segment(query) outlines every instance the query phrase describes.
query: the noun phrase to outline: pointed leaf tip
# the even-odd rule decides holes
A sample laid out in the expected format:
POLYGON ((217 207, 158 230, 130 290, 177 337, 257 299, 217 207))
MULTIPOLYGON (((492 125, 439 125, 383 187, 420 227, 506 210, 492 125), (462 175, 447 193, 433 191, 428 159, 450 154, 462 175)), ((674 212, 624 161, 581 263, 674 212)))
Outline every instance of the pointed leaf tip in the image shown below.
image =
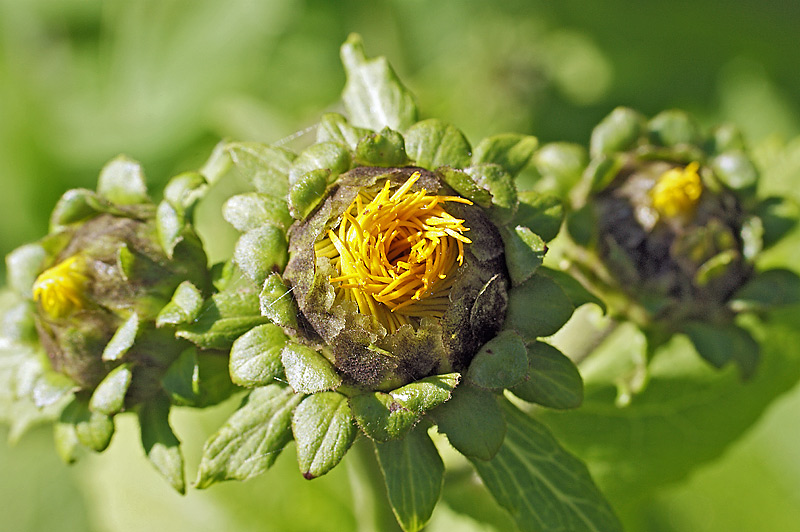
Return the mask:
POLYGON ((105 198, 114 203, 122 205, 128 205, 142 203, 149 201, 143 170, 139 163, 124 156, 118 156, 103 167, 98 180, 97 192, 105 198))
POLYGON ((359 34, 351 34, 341 48, 341 57, 346 73, 347 79, 342 96, 343 101, 353 125, 379 131, 387 126, 398 131, 403 131, 417 120, 417 108, 412 95, 403 85, 386 59, 382 57, 367 59, 362 40, 359 34))

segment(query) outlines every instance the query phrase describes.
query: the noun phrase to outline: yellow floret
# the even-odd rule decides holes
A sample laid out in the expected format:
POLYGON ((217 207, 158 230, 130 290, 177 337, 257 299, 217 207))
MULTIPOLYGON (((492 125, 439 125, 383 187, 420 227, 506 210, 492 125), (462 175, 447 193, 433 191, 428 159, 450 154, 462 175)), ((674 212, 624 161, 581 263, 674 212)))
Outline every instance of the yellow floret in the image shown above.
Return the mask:
POLYGON ((698 173, 699 165, 695 161, 683 168, 675 167, 662 174, 650 192, 653 206, 660 215, 667 217, 687 216, 693 214, 703 190, 701 179, 698 173))
POLYGON ((337 297, 354 301, 361 313, 373 316, 391 332, 412 321, 408 318, 441 317, 449 304, 448 294, 453 282, 452 272, 463 262, 463 245, 471 242, 463 233, 469 229, 463 225, 464 220, 453 217, 443 207, 444 202, 472 203, 461 197, 428 195, 426 190, 410 191, 421 175, 416 171, 406 182, 394 191, 388 180, 376 196, 358 195, 345 212, 337 230, 331 230, 315 247, 317 255, 329 257, 340 275, 329 280, 336 285, 337 297))
POLYGON ((83 290, 88 280, 84 272, 82 264, 77 257, 73 256, 46 270, 39 275, 33 284, 33 298, 51 318, 63 318, 75 310, 84 307, 83 290))

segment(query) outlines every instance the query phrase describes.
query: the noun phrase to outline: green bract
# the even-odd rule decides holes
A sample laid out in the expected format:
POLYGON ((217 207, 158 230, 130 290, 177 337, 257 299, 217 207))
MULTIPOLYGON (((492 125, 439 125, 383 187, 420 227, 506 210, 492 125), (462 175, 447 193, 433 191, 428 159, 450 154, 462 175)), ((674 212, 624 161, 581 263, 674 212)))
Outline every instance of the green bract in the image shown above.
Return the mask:
POLYGON ((428 520, 441 490, 444 468, 427 430, 433 422, 456 449, 475 462, 499 502, 510 509, 522 530, 530 530, 535 519, 546 529, 568 521, 578 530, 619 530, 615 517, 580 464, 532 473, 556 446, 544 427, 528 435, 527 416, 502 397, 506 389, 520 399, 556 408, 573 408, 581 402, 583 384, 575 366, 554 347, 540 341, 560 329, 578 305, 592 300, 570 277, 541 267, 548 241, 556 236, 564 212, 554 198, 518 191, 513 180, 536 152, 536 138, 508 133, 484 139, 473 148, 458 128, 437 119, 418 120, 414 101, 384 59, 367 59, 358 36, 352 36, 341 49, 348 80, 342 97, 350 119, 331 113, 321 117, 315 142, 296 153, 286 148, 254 143, 223 143, 217 152, 254 190, 227 200, 223 217, 242 233, 213 295, 197 309, 178 302, 195 300, 187 293, 174 301, 184 314, 200 317, 178 326, 177 334, 203 348, 231 348, 230 378, 251 391, 242 406, 206 444, 196 485, 201 488, 223 479, 243 480, 266 470, 290 439, 296 440, 300 472, 309 480, 335 468, 356 439, 365 436, 373 441, 396 519, 405 530, 419 530, 428 520), (528 486, 516 500, 506 498, 497 479, 511 476, 528 486), (522 447, 521 471, 509 470, 507 459, 522 447))
MULTIPOLYGON (((756 370, 760 346, 740 323, 743 314, 759 314, 778 305, 796 303, 800 277, 787 270, 759 270, 757 261, 760 251, 778 241, 797 221, 787 216, 787 201, 779 197, 760 198, 757 194, 759 173, 748 155, 740 135, 728 125, 704 134, 689 115, 680 111, 665 111, 649 120, 629 108, 617 108, 592 131, 589 163, 571 192, 572 208, 567 225, 573 245, 566 251, 578 276, 607 303, 612 314, 634 321, 646 332, 651 352, 676 333, 686 333, 701 356, 718 368, 733 360, 746 378, 756 370), (783 296, 775 297, 775 282, 781 283, 783 296)), ((538 160, 540 173, 555 176, 563 169, 557 162, 574 159, 575 146, 554 145, 541 149, 548 154, 538 160)))
POLYGON ((57 418, 55 427, 57 450, 67 462, 75 461, 80 446, 100 452, 106 448, 114 432, 113 416, 124 411, 137 410, 141 424, 143 445, 150 459, 178 491, 184 490, 183 467, 177 440, 166 421, 170 404, 204 406, 221 400, 230 393, 226 353, 195 349, 189 342, 175 340, 174 324, 193 318, 210 284, 205 253, 189 222, 194 201, 191 193, 206 182, 199 174, 179 175, 167 189, 163 203, 157 207, 148 197, 141 167, 135 162, 121 156, 103 167, 96 191, 77 189, 65 192, 51 216, 51 232, 38 242, 20 247, 7 257, 10 290, 3 318, 4 385, 13 390, 15 405, 12 420, 19 432, 38 418, 57 418), (211 387, 206 387, 206 379, 219 379, 211 387))

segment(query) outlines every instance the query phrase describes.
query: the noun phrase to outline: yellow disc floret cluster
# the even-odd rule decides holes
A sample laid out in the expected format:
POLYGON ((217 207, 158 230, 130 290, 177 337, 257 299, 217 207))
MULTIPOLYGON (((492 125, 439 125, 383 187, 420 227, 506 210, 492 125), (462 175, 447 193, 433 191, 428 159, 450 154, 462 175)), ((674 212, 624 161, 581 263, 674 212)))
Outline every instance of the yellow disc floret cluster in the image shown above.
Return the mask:
POLYGON ((73 256, 46 270, 39 275, 33 285, 33 299, 38 302, 43 310, 52 318, 63 318, 74 310, 82 308, 84 304, 83 291, 88 279, 84 273, 82 264, 77 257, 73 256))
POLYGON ((471 204, 469 200, 455 196, 429 195, 425 189, 411 190, 421 176, 417 171, 403 184, 394 190, 388 179, 375 197, 363 190, 345 211, 338 226, 328 232, 315 246, 316 255, 328 257, 341 275, 329 279, 335 286, 338 300, 346 299, 354 302, 362 314, 374 316, 390 333, 405 324, 414 324, 421 316, 442 317, 449 304, 448 295, 454 281, 452 273, 463 261, 463 245, 472 242, 462 234, 468 230, 463 220, 450 215, 442 206, 447 202, 471 204))
POLYGON ((664 172, 659 178, 650 192, 653 206, 660 215, 668 217, 687 216, 692 215, 703 190, 701 179, 698 173, 699 165, 695 161, 683 168, 677 167, 664 172))

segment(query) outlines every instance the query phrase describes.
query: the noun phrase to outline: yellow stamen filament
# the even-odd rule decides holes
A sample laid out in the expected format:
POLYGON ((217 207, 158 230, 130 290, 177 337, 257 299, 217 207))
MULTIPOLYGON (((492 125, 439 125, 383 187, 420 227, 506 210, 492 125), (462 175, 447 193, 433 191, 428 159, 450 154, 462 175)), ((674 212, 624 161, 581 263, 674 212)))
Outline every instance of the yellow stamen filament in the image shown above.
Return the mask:
POLYGON ((329 280, 335 287, 338 300, 346 299, 355 303, 361 313, 374 316, 390 333, 425 316, 442 317, 449 304, 448 294, 453 282, 452 274, 463 261, 463 245, 472 243, 463 233, 469 230, 462 219, 455 218, 443 209, 446 202, 472 204, 469 200, 455 196, 428 195, 425 189, 410 191, 421 175, 416 172, 394 192, 389 180, 374 197, 364 192, 359 194, 344 213, 338 227, 328 231, 315 246, 316 255, 328 257, 339 274, 329 280))
POLYGON ((33 298, 40 304, 42 309, 52 318, 63 318, 75 310, 84 307, 83 291, 88 279, 85 274, 82 266, 77 257, 73 256, 46 270, 39 275, 33 284, 33 298))
POLYGON ((685 216, 692 215, 703 190, 703 186, 698 172, 699 166, 695 161, 683 168, 672 168, 661 175, 650 192, 653 206, 660 215, 668 217, 685 216))

